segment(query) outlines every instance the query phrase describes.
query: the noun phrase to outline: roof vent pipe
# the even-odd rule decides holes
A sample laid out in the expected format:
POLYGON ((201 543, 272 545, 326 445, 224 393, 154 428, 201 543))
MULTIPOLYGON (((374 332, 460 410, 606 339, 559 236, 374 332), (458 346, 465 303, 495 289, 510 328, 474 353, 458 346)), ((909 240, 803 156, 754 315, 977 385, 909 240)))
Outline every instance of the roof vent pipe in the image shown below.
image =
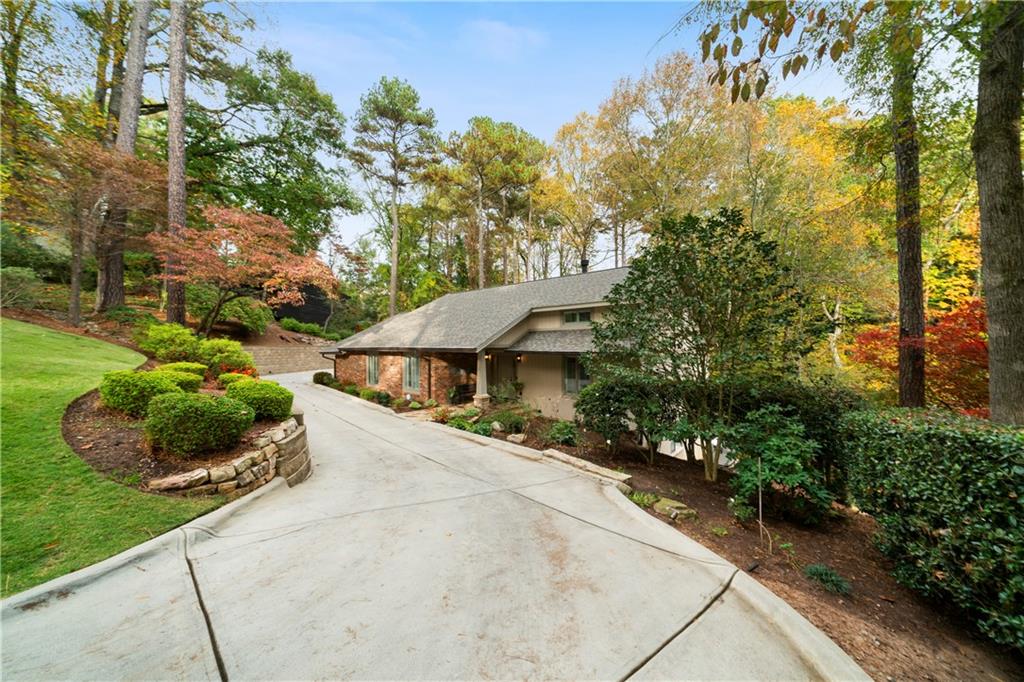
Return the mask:
POLYGON ((586 273, 588 272, 589 260, 586 258, 582 258, 580 264, 582 273, 586 273))

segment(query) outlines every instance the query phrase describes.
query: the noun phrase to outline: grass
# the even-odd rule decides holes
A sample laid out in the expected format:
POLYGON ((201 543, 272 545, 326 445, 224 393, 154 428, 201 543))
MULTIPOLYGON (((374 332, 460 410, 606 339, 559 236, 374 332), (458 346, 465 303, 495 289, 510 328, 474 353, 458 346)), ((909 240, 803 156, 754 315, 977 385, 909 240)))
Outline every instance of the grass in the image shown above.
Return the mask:
POLYGON ((635 504, 643 508, 648 508, 652 506, 660 499, 658 495, 650 492, 632 490, 626 496, 635 504))
POLYGON ((841 595, 849 595, 851 591, 851 587, 848 581, 827 565, 821 564, 812 564, 805 567, 804 572, 808 578, 818 583, 825 589, 830 592, 841 595))
POLYGON ((145 358, 123 347, 7 319, 0 319, 0 334, 2 338, 0 404, 2 411, 2 456, 0 460, 0 500, 2 531, 0 538, 0 592, 6 596, 86 566, 106 558, 190 520, 222 504, 222 498, 182 499, 147 494, 121 485, 96 473, 69 448, 61 435, 61 419, 67 403, 96 386, 105 371, 136 367, 145 358))

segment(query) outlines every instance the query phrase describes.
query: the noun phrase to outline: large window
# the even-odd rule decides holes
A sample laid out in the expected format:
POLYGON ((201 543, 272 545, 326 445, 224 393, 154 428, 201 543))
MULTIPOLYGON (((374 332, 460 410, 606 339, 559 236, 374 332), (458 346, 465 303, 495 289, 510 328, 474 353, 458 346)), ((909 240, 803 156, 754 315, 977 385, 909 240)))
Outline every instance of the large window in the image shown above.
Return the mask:
POLYGON ((368 354, 367 359, 366 384, 369 386, 374 386, 378 384, 379 378, 379 356, 376 354, 368 354))
POLYGON ((566 394, 575 394, 590 383, 590 378, 585 368, 578 357, 563 357, 563 389, 566 394))
POLYGON ((574 310, 564 312, 563 317, 564 323, 566 324, 591 323, 591 310, 574 310))
POLYGON ((415 355, 405 355, 403 358, 403 392, 412 393, 418 393, 420 389, 419 357, 415 355))

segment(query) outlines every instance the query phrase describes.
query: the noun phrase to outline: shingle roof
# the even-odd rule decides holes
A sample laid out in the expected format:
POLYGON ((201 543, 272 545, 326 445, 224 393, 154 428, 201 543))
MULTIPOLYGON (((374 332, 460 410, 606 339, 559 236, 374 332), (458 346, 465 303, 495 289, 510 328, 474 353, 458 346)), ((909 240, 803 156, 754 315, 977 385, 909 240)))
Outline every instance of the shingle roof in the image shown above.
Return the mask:
POLYGON ((613 285, 625 278, 628 267, 618 268, 471 291, 449 294, 415 310, 397 315, 343 340, 336 348, 340 351, 367 350, 404 350, 408 349, 445 350, 476 352, 483 349, 497 337, 538 308, 579 305, 601 302, 607 295, 613 285))
POLYGON ((584 353, 593 350, 592 337, 592 332, 589 328, 579 330, 549 330, 529 332, 505 349, 510 352, 527 353, 584 353))

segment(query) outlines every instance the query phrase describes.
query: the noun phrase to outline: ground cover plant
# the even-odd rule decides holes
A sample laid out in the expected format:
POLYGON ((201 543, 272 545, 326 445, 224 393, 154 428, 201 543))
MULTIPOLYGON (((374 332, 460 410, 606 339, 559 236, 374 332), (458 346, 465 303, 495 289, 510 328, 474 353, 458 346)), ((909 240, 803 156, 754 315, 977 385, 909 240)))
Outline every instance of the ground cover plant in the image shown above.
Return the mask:
POLYGON ((141 355, 125 348, 2 318, 0 322, 4 351, 0 360, 3 377, 0 393, 2 408, 3 454, 0 464, 2 479, 3 532, 0 536, 0 559, 3 565, 2 594, 8 595, 104 559, 221 505, 221 498, 187 499, 151 495, 127 488, 98 474, 71 451, 61 435, 61 417, 67 404, 83 393, 97 386, 104 372, 130 369, 145 360, 141 355))

